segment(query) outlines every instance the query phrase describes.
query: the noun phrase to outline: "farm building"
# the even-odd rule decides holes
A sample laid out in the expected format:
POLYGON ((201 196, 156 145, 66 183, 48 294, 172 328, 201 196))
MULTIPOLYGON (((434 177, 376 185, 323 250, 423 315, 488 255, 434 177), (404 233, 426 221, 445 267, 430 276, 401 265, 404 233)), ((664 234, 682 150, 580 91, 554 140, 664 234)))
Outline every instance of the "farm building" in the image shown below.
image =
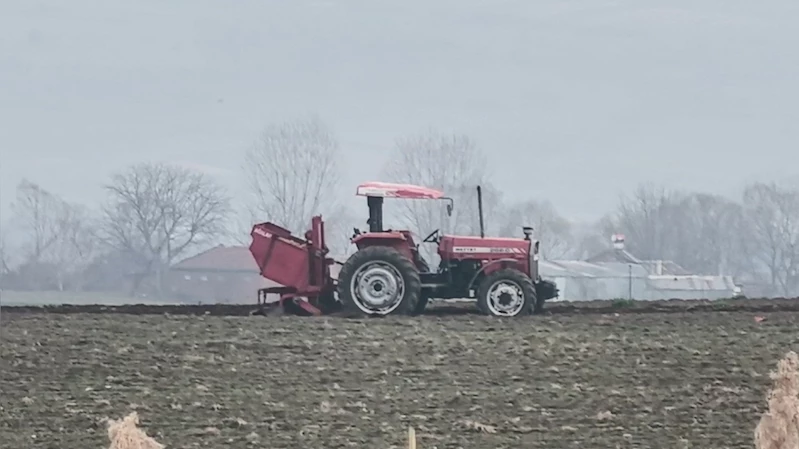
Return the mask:
POLYGON ((674 298, 687 299, 719 299, 732 297, 738 293, 738 289, 731 276, 712 276, 690 275, 675 276, 669 275, 649 275, 648 280, 649 287, 646 299, 670 299, 674 298))
POLYGON ((678 298, 683 299, 715 299, 728 298, 737 294, 738 290, 731 277, 727 276, 675 275, 659 275, 650 273, 647 269, 649 265, 629 264, 606 262, 593 263, 582 261, 541 261, 540 270, 542 276, 555 282, 560 291, 558 300, 574 301, 600 299, 623 299, 654 300, 678 298))
POLYGON ((563 260, 561 261, 541 261, 539 265, 541 276, 556 283, 559 290, 559 300, 567 300, 571 301, 580 300, 629 298, 631 294, 633 298, 643 297, 647 288, 647 280, 648 272, 640 265, 617 263, 592 263, 584 261, 563 260))
POLYGON ((275 285, 261 277, 257 265, 247 247, 243 246, 221 246, 221 245, 176 263, 171 267, 167 279, 167 287, 170 294, 176 298, 192 302, 211 303, 255 303, 258 289, 275 285))
POLYGON ((623 237, 614 236, 614 247, 583 261, 541 261, 540 266, 541 275, 556 282, 560 291, 559 300, 625 299, 654 300, 678 298, 683 299, 715 299, 728 298, 737 294, 739 290, 730 276, 705 276, 692 274, 672 261, 662 260, 640 260, 624 249, 623 237))

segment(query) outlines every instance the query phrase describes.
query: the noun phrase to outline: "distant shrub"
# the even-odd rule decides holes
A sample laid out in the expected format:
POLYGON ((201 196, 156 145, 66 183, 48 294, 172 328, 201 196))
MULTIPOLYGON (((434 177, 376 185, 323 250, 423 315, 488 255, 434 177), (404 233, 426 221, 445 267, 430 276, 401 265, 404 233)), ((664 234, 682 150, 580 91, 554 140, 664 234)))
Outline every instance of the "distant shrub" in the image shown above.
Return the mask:
POLYGON ((799 449, 799 356, 791 350, 778 364, 777 371, 771 374, 773 385, 768 397, 768 411, 764 413, 754 432, 755 448, 760 449, 799 449))
POLYGON ((108 425, 108 436, 110 440, 110 444, 109 449, 164 449, 164 446, 156 441, 152 438, 146 435, 146 433, 137 427, 139 422, 137 413, 133 412, 121 420, 109 420, 108 425))
POLYGON ((631 308, 635 306, 636 304, 636 300, 618 298, 611 301, 611 307, 617 309, 627 308, 631 308))

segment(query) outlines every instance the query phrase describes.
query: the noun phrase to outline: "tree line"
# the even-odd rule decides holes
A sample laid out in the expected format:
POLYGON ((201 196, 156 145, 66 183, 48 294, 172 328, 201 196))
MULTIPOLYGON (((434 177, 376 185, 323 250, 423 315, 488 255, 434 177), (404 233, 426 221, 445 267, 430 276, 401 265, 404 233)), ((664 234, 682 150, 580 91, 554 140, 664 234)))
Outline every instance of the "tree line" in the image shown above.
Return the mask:
MULTIPOLYGON (((267 126, 242 156, 241 173, 249 194, 243 211, 234 207, 226 187, 210 175, 179 166, 157 163, 139 163, 111 175, 103 186, 105 201, 93 207, 72 203, 27 179, 18 184, 10 222, 3 225, 4 231, 13 226, 23 237, 10 246, 5 232, 0 237, 0 261, 4 288, 30 290, 118 290, 122 284, 135 295, 145 279, 152 279, 156 294, 163 294, 163 274, 178 260, 232 238, 247 243, 252 222, 271 220, 302 236, 314 213, 326 216, 329 244, 334 254, 346 255, 353 227, 362 227, 366 214, 349 210, 350 190, 341 188, 343 154, 335 134, 319 118, 312 116, 267 126)), ((799 191, 773 183, 751 183, 739 199, 699 192, 686 192, 645 184, 620 199, 616 208, 594 223, 576 223, 561 215, 554 204, 540 198, 506 200, 493 181, 486 154, 468 135, 443 133, 429 129, 397 139, 379 174, 368 178, 443 189, 457 203, 452 217, 445 216, 442 203, 427 201, 399 201, 387 208, 394 227, 408 227, 421 237, 437 228, 448 233, 473 235, 479 232, 475 185, 482 185, 488 235, 519 236, 522 225, 533 225, 545 259, 583 259, 610 247, 610 234, 625 233, 628 252, 643 260, 671 260, 693 273, 733 275, 740 280, 764 285, 771 295, 799 295, 799 191)), ((428 258, 436 258, 431 248, 424 249, 428 258)), ((358 167, 357 161, 348 161, 348 165, 358 167)))

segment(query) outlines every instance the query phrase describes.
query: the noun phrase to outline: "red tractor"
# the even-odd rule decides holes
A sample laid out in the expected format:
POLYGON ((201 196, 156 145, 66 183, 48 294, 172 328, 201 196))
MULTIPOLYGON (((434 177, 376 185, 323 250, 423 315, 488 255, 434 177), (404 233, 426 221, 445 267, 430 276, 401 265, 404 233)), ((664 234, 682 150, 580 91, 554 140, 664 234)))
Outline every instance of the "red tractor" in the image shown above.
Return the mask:
POLYGON ((422 312, 430 299, 476 298, 479 310, 486 315, 511 317, 541 312, 545 300, 556 297, 559 292, 552 282, 542 280, 538 273, 539 242, 532 239, 532 227, 523 227, 524 238, 484 237, 481 190, 477 186, 481 236, 442 235, 437 229, 422 240, 422 244, 436 244, 441 261, 437 269, 431 271, 410 231, 384 229, 382 209, 384 198, 448 200, 447 213, 451 215, 454 203, 440 191, 412 185, 371 182, 359 185, 355 195, 366 196, 369 210, 368 233, 356 230, 351 241, 358 249, 343 264, 327 257, 323 222, 320 216, 313 217, 311 230, 307 231, 304 240, 291 235, 289 231, 272 223, 260 223, 253 226, 250 250, 260 268, 262 276, 282 286, 258 290, 259 306, 265 307, 268 294, 280 294, 278 305, 292 313, 319 315, 342 309, 360 315, 418 314, 422 312), (337 279, 330 276, 333 264, 342 264, 337 279))

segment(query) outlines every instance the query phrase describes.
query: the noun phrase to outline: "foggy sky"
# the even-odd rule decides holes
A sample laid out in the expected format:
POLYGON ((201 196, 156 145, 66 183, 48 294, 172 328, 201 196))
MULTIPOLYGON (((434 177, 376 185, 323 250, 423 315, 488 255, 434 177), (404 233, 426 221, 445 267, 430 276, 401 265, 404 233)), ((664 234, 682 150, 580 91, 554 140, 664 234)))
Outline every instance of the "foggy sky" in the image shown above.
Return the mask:
POLYGON ((374 179, 396 137, 430 127, 470 134, 490 155, 496 184, 512 199, 546 198, 571 219, 594 219, 614 206, 619 195, 643 181, 732 195, 745 181, 781 179, 799 174, 799 83, 799 5, 793 0, 639 0, 521 1, 479 0, 329 1, 204 0, 66 1, 0 0, 0 207, 5 217, 16 185, 24 176, 71 201, 92 203, 102 199, 101 185, 112 170, 147 160, 179 163, 211 172, 238 194, 243 192, 238 169, 244 151, 265 124, 315 112, 338 133, 345 153, 345 194, 351 195, 356 183, 374 179))

